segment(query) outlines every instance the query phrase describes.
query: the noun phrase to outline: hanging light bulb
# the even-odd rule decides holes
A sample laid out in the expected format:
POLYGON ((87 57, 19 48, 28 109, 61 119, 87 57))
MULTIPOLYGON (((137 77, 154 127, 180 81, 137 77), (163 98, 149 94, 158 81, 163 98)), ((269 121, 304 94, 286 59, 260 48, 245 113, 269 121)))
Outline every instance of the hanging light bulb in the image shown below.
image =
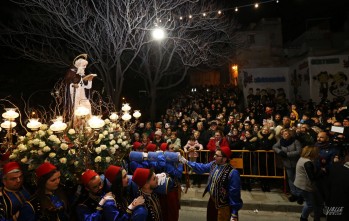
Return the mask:
POLYGON ((208 14, 205 13, 203 13, 203 17, 204 17, 208 14))
POLYGON ((255 3, 254 7, 257 8, 259 7, 259 4, 257 3, 255 3))
POLYGON ((192 19, 192 15, 189 15, 189 19, 192 19))
POLYGON ((218 14, 221 15, 222 13, 221 9, 220 11, 219 9, 218 14))
POLYGON ((238 12, 238 8, 236 6, 235 11, 236 12, 238 12))

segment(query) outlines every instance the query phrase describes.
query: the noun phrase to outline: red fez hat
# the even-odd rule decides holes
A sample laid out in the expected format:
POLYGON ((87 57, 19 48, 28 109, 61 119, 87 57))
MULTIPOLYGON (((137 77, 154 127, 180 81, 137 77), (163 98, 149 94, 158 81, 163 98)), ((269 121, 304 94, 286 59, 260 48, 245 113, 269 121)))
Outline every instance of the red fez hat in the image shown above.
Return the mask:
POLYGON ((154 144, 148 144, 146 148, 148 151, 154 152, 156 149, 156 145, 154 144))
POLYGON ((160 145, 160 149, 163 151, 166 151, 167 149, 168 144, 167 143, 163 143, 160 145))
POLYGON ((220 149, 223 154, 224 152, 224 155, 228 158, 230 158, 231 154, 231 151, 229 147, 227 146, 222 146, 220 149))
POLYGON ((136 150, 141 147, 142 143, 136 141, 136 142, 133 143, 133 148, 136 150))
POLYGON ((3 167, 3 174, 5 175, 11 172, 11 171, 16 172, 21 170, 20 165, 16 162, 10 162, 6 163, 3 167))
POLYGON ((87 169, 82 175, 81 178, 81 182, 86 186, 92 178, 98 175, 94 170, 87 169))
POLYGON ((1 161, 5 161, 9 160, 9 157, 11 153, 10 152, 10 151, 5 152, 7 153, 2 154, 0 161, 1 159, 1 161))
POLYGON ((112 183, 116 180, 115 179, 116 175, 120 172, 121 169, 122 168, 117 166, 111 165, 106 169, 105 173, 104 173, 106 178, 112 183))
POLYGON ((39 178, 46 174, 50 173, 52 171, 58 169, 54 165, 48 162, 46 162, 42 164, 36 169, 36 176, 39 178))
POLYGON ((137 168, 134 172, 132 178, 133 182, 135 182, 140 188, 144 186, 146 183, 150 174, 150 169, 141 168, 137 168))

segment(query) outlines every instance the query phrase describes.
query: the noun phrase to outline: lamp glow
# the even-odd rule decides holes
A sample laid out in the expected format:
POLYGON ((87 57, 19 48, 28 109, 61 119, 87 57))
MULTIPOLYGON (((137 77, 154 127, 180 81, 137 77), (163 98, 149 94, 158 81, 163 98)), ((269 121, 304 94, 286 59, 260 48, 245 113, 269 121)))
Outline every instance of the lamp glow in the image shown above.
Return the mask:
POLYGON ((134 116, 137 120, 141 115, 141 114, 139 110, 135 110, 133 114, 133 118, 134 116))
POLYGON ((14 108, 5 108, 6 112, 2 114, 2 117, 6 119, 12 120, 18 117, 19 115, 14 108))
POLYGON ((104 120, 102 120, 100 116, 92 116, 91 119, 88 120, 88 123, 90 127, 94 129, 98 129, 102 128, 105 124, 104 120))
POLYGON ((67 124, 63 122, 63 118, 60 116, 58 116, 57 119, 55 119, 53 124, 50 127, 51 130, 55 132, 61 132, 65 130, 67 126, 67 124))
POLYGON ((131 108, 129 104, 128 103, 124 103, 126 104, 123 104, 122 109, 122 111, 127 112, 131 110, 131 108))
POLYGON ((152 32, 152 37, 156 40, 161 40, 165 38, 165 31, 163 29, 159 28, 155 28, 152 32))
POLYGON ((89 109, 83 106, 79 106, 75 109, 74 114, 75 116, 79 117, 83 117, 89 115, 87 114, 91 114, 90 113, 89 109))
POLYGON ((109 116, 110 120, 115 121, 119 118, 117 114, 117 113, 114 112, 109 116))
POLYGON ((32 130, 36 130, 41 127, 42 124, 40 123, 38 119, 32 118, 33 119, 29 119, 29 123, 27 125, 28 128, 32 130))
POLYGON ((8 129, 13 128, 17 125, 16 124, 15 122, 8 121, 10 120, 5 120, 2 124, 1 122, 1 127, 5 129, 8 129))
POLYGON ((125 112, 122 116, 122 120, 127 121, 129 121, 131 119, 131 115, 127 112, 125 112))

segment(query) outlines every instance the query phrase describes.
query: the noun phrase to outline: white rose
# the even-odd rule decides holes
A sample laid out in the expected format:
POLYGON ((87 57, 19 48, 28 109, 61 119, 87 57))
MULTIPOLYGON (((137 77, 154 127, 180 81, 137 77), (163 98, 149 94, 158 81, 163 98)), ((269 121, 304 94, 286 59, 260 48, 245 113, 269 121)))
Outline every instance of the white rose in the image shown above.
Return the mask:
POLYGON ((62 143, 60 146, 61 149, 63 150, 67 150, 68 149, 68 145, 66 143, 62 143))
POLYGON ((25 138, 24 136, 19 136, 18 139, 20 142, 23 142, 25 138))
POLYGON ((57 136, 52 134, 52 136, 51 134, 48 138, 49 140, 54 142, 54 141, 57 137, 57 136))
POLYGON ((113 154, 115 154, 116 150, 116 148, 115 147, 111 147, 110 149, 110 153, 113 154))
POLYGON ((43 149, 43 152, 48 152, 52 149, 48 146, 45 146, 43 149))
POLYGON ((121 145, 125 147, 127 147, 125 146, 129 143, 127 141, 123 141, 121 145))
POLYGON ((122 136, 122 139, 125 140, 127 139, 127 136, 122 136))
POLYGON ((106 157, 105 159, 106 163, 109 163, 111 161, 111 157, 106 157))
POLYGON ((102 145, 100 146, 101 150, 103 150, 107 149, 107 146, 106 145, 102 145))
POLYGON ((54 158, 56 155, 56 153, 51 152, 49 155, 50 158, 54 158))
POLYGON ((12 152, 12 153, 17 154, 20 152, 19 149, 14 149, 12 152))
POLYGON ((97 147, 96 149, 95 147, 95 151, 98 155, 101 151, 101 147, 97 147))
POLYGON ((113 134, 109 134, 109 138, 111 141, 114 137, 114 135, 113 134))
POLYGON ((47 129, 47 133, 48 135, 52 135, 53 133, 53 132, 50 128, 48 131, 47 129))
POLYGON ((111 127, 115 129, 117 127, 116 123, 112 123, 111 127))
POLYGON ((38 150, 38 155, 40 155, 40 156, 44 154, 42 150, 38 150))
POLYGON ((105 136, 103 134, 99 134, 99 139, 103 139, 105 136))
POLYGON ((53 141, 57 144, 60 144, 61 142, 59 138, 57 138, 53 141))
POLYGON ((111 147, 112 146, 116 144, 116 141, 115 140, 111 140, 110 143, 111 147))
POLYGON ((27 143, 28 146, 32 146, 33 144, 33 140, 29 140, 27 143))
POLYGON ((94 159, 94 162, 98 163, 96 162, 101 162, 101 159, 103 159, 99 156, 98 156, 94 159))
POLYGON ((27 163, 28 161, 28 159, 29 158, 25 157, 21 159, 22 164, 23 163, 27 163))
POLYGON ((99 144, 101 141, 101 139, 99 139, 95 141, 95 144, 99 144))
POLYGON ((74 166, 78 166, 79 162, 77 161, 75 161, 74 164, 74 166))
POLYGON ((104 120, 105 124, 109 124, 111 121, 108 119, 106 119, 104 120))
POLYGON ((120 137, 117 141, 118 144, 121 144, 123 141, 120 137))
POLYGON ((104 130, 103 133, 104 136, 106 136, 110 133, 106 130, 104 130))
POLYGON ((115 149, 119 149, 119 145, 115 144, 117 145, 114 145, 115 149))
POLYGON ((73 155, 75 155, 76 152, 75 149, 70 149, 68 152, 68 154, 73 155))
POLYGON ((59 159, 60 163, 65 164, 66 164, 67 160, 67 158, 61 158, 59 159))
POLYGON ((126 136, 125 135, 125 132, 121 132, 120 135, 122 137, 126 136))
POLYGON ((69 129, 68 132, 68 134, 72 135, 76 133, 74 129, 69 129))
POLYGON ((32 135, 32 133, 31 132, 27 132, 26 135, 26 137, 31 137, 32 135))
POLYGON ((20 144, 18 147, 18 150, 21 152, 23 152, 27 150, 27 148, 24 144, 20 144))
POLYGON ((40 140, 36 138, 36 139, 33 140, 33 144, 35 145, 39 145, 40 141, 40 140))
POLYGON ((130 144, 129 144, 125 147, 128 149, 129 149, 133 146, 130 144))
POLYGON ((41 137, 45 136, 46 132, 45 132, 41 130, 39 130, 38 133, 39 136, 41 137))
POLYGON ((31 150, 30 153, 35 154, 37 153, 37 150, 31 150))
POLYGON ((43 131, 48 129, 48 125, 46 124, 42 124, 40 128, 40 130, 44 130, 43 131))
POLYGON ((44 141, 40 141, 39 143, 39 147, 42 148, 46 146, 46 143, 44 141))
POLYGON ((17 155, 13 153, 9 156, 9 159, 13 159, 17 158, 17 155))

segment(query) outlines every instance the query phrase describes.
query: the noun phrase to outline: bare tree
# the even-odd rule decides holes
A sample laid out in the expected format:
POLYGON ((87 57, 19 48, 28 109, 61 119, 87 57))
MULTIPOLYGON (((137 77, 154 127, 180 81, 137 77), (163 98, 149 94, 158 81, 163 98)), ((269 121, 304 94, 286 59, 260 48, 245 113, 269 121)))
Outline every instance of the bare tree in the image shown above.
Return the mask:
POLYGON ((151 42, 143 46, 139 52, 139 58, 132 68, 144 81, 146 89, 149 93, 151 118, 154 120, 155 116, 157 92, 177 86, 185 79, 189 70, 198 68, 201 64, 213 68, 221 66, 232 60, 236 49, 244 45, 244 39, 237 34, 236 29, 239 27, 235 21, 228 17, 213 10, 216 6, 215 1, 202 1, 196 4, 185 4, 173 11, 176 14, 188 15, 171 23, 171 18, 163 17, 157 18, 157 26, 167 30, 167 38, 159 42, 151 42), (212 12, 208 14, 207 10, 212 12))
POLYGON ((17 16, 12 26, 2 27, 1 40, 3 44, 7 45, 20 52, 24 57, 36 61, 68 66, 72 58, 81 53, 87 53, 94 61, 93 67, 97 69, 97 73, 101 76, 107 93, 111 96, 114 102, 118 104, 124 81, 124 76, 134 61, 143 45, 151 41, 150 34, 159 15, 171 18, 171 13, 177 8, 186 3, 194 3, 199 0, 115 0, 77 0, 73 1, 67 0, 12 0, 17 4, 22 7, 21 16, 17 16))

